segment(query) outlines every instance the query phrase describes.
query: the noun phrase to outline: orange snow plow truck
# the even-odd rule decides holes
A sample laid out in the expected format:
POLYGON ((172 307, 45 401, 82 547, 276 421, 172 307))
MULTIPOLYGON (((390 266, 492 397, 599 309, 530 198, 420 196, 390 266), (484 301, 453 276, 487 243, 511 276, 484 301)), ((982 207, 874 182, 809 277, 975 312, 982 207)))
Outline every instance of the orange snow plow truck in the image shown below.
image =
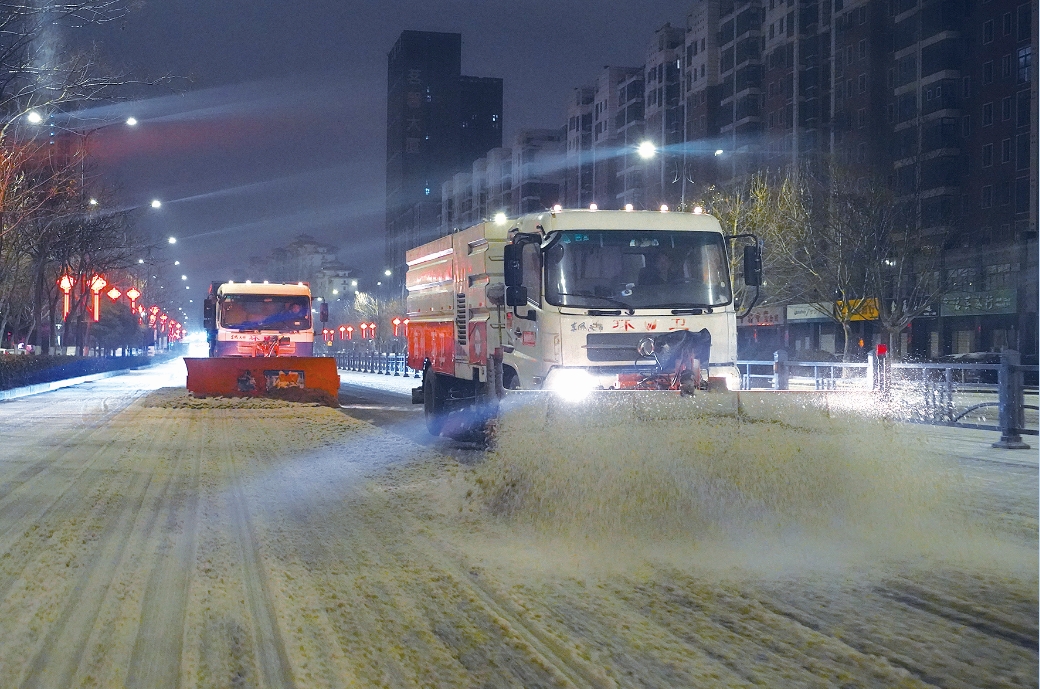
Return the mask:
POLYGON ((501 215, 407 251, 408 364, 423 371, 423 384, 412 391, 412 403, 423 404, 427 427, 432 434, 464 436, 480 428, 495 415, 506 390, 544 390, 564 395, 622 390, 669 391, 688 396, 701 389, 740 389, 736 362, 736 318, 730 270, 730 242, 744 239, 743 281, 756 292, 761 281, 761 247, 753 235, 724 236, 718 220, 695 208, 693 213, 630 211, 556 210, 509 219, 501 215))
POLYGON ((257 396, 291 392, 292 388, 327 391, 335 400, 340 383, 334 358, 312 356, 314 337, 310 288, 304 283, 280 284, 212 283, 204 305, 204 324, 209 344, 209 358, 184 358, 187 369, 187 388, 194 396, 257 396))

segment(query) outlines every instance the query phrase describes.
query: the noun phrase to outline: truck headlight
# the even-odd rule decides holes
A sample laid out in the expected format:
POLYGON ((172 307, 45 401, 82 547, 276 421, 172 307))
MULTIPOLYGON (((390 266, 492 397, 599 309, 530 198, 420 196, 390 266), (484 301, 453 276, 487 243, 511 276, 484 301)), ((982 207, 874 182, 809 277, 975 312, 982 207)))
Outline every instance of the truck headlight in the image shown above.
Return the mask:
POLYGON ((569 401, 581 401, 594 389, 598 386, 598 379, 585 370, 577 368, 558 368, 551 371, 547 377, 543 389, 554 392, 569 401))

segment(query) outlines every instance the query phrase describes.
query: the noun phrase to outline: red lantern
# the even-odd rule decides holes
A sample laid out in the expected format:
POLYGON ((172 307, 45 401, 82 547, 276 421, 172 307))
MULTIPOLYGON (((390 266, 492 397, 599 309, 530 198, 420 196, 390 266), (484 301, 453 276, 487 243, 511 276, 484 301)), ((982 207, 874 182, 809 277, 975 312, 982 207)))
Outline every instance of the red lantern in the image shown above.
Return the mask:
POLYGON ((132 287, 126 292, 126 296, 130 299, 130 305, 131 311, 137 311, 136 300, 141 296, 141 292, 134 287, 132 287))
POLYGON ((100 315, 100 292, 107 285, 107 281, 100 275, 94 274, 91 279, 89 284, 93 297, 93 321, 98 322, 100 315))
POLYGON ((75 280, 71 275, 67 274, 62 275, 57 284, 63 293, 63 320, 67 319, 70 309, 70 293, 75 284, 75 280))
POLYGON ((353 326, 349 325, 347 326, 346 327, 346 339, 351 340, 352 338, 352 334, 354 330, 353 326))
POLYGON ((399 328, 402 323, 402 321, 399 317, 395 317, 392 321, 393 329, 393 333, 394 337, 397 337, 399 332, 399 328))
POLYGON ((106 294, 113 302, 117 301, 122 294, 122 293, 117 287, 112 287, 106 294))
POLYGON ((346 337, 346 326, 341 325, 338 329, 340 334, 340 339, 345 341, 346 337))

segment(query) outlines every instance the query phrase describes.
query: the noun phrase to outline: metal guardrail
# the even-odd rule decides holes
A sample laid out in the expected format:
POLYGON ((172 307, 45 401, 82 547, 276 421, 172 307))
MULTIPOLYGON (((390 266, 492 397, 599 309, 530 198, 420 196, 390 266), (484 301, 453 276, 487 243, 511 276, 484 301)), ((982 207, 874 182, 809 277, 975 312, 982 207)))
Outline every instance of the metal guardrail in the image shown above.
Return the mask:
MULTIPOLYGON (((1038 435, 1038 429, 1025 427, 1025 410, 1038 411, 1038 405, 1025 403, 1025 393, 1035 394, 1035 389, 1023 386, 1023 373, 1038 371, 1038 366, 1021 366, 1019 353, 1009 350, 1002 353, 1000 363, 969 364, 892 362, 889 358, 869 355, 867 362, 812 362, 790 361, 784 351, 775 352, 773 361, 744 360, 736 362, 741 374, 741 389, 802 390, 828 391, 857 390, 874 392, 889 401, 893 417, 906 421, 963 427, 1001 432, 1001 439, 995 447, 1028 448, 1021 439, 1021 435, 1038 435), (994 407, 999 411, 997 424, 972 423, 964 420, 970 413, 994 407), (979 401, 979 395, 994 397, 979 401), (960 409, 958 403, 971 402, 960 409)), ((359 372, 408 377, 418 379, 422 373, 407 366, 407 354, 393 352, 353 351, 333 353, 338 368, 359 372)))
POLYGON ((337 352, 333 354, 338 368, 351 371, 416 378, 421 378, 421 372, 407 366, 407 354, 403 353, 368 351, 356 351, 354 352, 337 352))
POLYGON ((784 351, 775 352, 773 361, 737 361, 741 375, 741 389, 806 390, 862 390, 876 392, 888 399, 894 416, 903 420, 996 431, 1003 434, 996 447, 1025 448, 1020 435, 1038 435, 1038 429, 1025 427, 1025 410, 1038 411, 1038 405, 1025 403, 1026 394, 1035 395, 1037 389, 1023 385, 1023 373, 1037 373, 1039 367, 1021 365, 1019 352, 1005 350, 999 363, 919 363, 897 362, 870 354, 866 363, 804 362, 789 361, 784 351), (994 407, 999 410, 998 424, 971 423, 964 420, 971 413, 994 407), (979 401, 979 396, 995 399, 979 401))

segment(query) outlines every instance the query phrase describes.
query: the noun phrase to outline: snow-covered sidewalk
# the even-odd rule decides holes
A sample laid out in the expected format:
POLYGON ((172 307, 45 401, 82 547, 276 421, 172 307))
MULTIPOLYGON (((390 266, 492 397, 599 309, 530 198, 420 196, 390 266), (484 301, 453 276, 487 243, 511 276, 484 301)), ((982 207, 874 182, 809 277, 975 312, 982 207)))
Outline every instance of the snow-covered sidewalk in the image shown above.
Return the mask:
POLYGON ((369 373, 363 373, 339 369, 339 373, 341 384, 351 384, 410 396, 412 388, 421 386, 421 378, 417 378, 369 373))

